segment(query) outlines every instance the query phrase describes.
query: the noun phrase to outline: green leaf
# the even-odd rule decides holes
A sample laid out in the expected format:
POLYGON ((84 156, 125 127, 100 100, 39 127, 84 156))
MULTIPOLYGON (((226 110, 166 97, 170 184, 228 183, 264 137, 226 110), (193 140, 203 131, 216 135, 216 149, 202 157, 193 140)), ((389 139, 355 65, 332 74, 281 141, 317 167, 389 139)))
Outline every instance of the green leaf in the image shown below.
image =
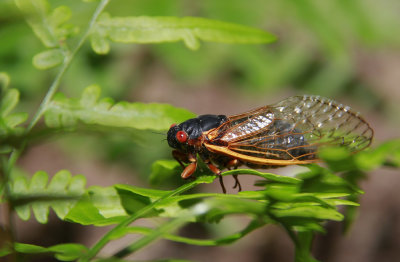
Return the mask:
POLYGON ((58 41, 54 34, 53 30, 49 25, 47 19, 47 15, 49 11, 49 3, 45 0, 15 0, 18 7, 24 14, 29 25, 33 30, 36 35, 42 42, 46 47, 51 48, 58 46, 58 41))
POLYGON ((350 158, 350 151, 343 147, 330 147, 328 148, 321 148, 319 152, 319 157, 325 161, 342 161, 348 158, 350 158))
POLYGON ((238 175, 255 175, 266 179, 270 181, 284 183, 293 184, 297 184, 301 183, 301 180, 294 178, 286 176, 277 175, 272 173, 265 173, 252 169, 234 169, 236 170, 232 170, 224 172, 221 174, 224 176, 237 174, 238 175))
POLYGON ((11 151, 20 140, 16 137, 22 134, 24 130, 23 128, 18 126, 26 121, 28 117, 28 113, 12 113, 19 101, 19 91, 15 89, 7 89, 9 82, 9 77, 4 73, 0 73, 0 126, 0 153, 7 153, 11 151))
POLYGON ((20 253, 28 253, 32 254, 43 253, 48 252, 46 248, 44 247, 39 246, 30 244, 19 243, 15 243, 15 250, 20 253))
POLYGON ((19 91, 15 89, 9 89, 1 100, 0 109, 1 117, 5 117, 6 116, 14 109, 17 104, 19 100, 19 91))
POLYGON ((167 130, 173 122, 181 122, 195 116, 186 110, 178 108, 165 104, 158 104, 154 103, 150 104, 121 102, 115 103, 109 98, 98 100, 100 93, 100 88, 94 85, 86 88, 82 95, 81 99, 69 99, 61 94, 56 95, 48 107, 45 114, 45 122, 50 127, 74 127, 79 122, 89 125, 98 125, 113 128, 117 127, 124 128, 130 128, 140 130, 167 130))
POLYGON ((50 49, 52 50, 47 50, 35 55, 33 58, 33 64, 36 68, 44 70, 47 69, 54 67, 62 63, 64 59, 64 54, 62 50, 58 49, 50 49))
POLYGON ((0 72, 0 97, 3 97, 6 89, 8 88, 10 82, 10 78, 8 74, 4 72, 0 72))
POLYGON ((104 34, 98 30, 96 30, 91 34, 90 38, 91 46, 95 53, 96 52, 98 54, 105 54, 109 53, 110 49, 110 45, 108 40, 104 34))
POLYGON ((291 217, 299 217, 321 219, 321 220, 326 219, 337 221, 339 221, 343 220, 344 216, 334 209, 326 208, 319 206, 314 206, 308 205, 310 206, 296 207, 284 209, 275 209, 270 211, 274 216, 278 218, 291 217))
POLYGON ((387 141, 375 148, 370 150, 358 153, 355 157, 355 162, 358 167, 363 170, 372 170, 377 168, 385 164, 389 164, 396 167, 400 167, 400 139, 393 140, 387 141))
POLYGON ((105 218, 108 218, 122 216, 126 216, 127 214, 121 204, 121 200, 115 188, 113 187, 105 187, 105 188, 97 186, 93 186, 88 189, 89 196, 92 204, 97 208, 99 213, 105 218))
POLYGON ((178 162, 174 160, 158 160, 152 164, 151 172, 150 177, 149 179, 151 184, 157 186, 164 184, 171 180, 175 181, 176 178, 181 179, 179 174, 183 171, 182 170, 178 162))
POLYGON ((78 223, 84 225, 103 225, 108 223, 104 223, 107 219, 101 215, 99 211, 93 204, 90 200, 89 194, 88 196, 87 194, 82 197, 70 211, 66 216, 64 219, 71 222, 78 223))
POLYGON ((333 173, 329 170, 321 167, 317 165, 310 165, 306 166, 311 170, 309 172, 305 172, 297 175, 297 178, 304 179, 301 188, 301 192, 318 193, 331 193, 354 194, 362 194, 363 192, 354 184, 349 183, 349 181, 338 176, 333 173))
MULTIPOLYGON (((147 216, 154 216, 156 215, 166 217, 179 217, 179 216, 187 213, 187 208, 191 207, 196 202, 192 202, 189 200, 203 198, 213 196, 218 196, 222 194, 195 194, 175 196, 166 199, 162 199, 173 191, 168 191, 142 188, 128 185, 114 185, 121 199, 121 202, 127 212, 132 214, 157 201, 152 211, 147 213, 147 216), (192 204, 183 204, 183 201, 188 201, 192 204)), ((216 178, 213 176, 202 176, 193 181, 194 184, 210 183, 216 178)), ((233 195, 224 195, 222 196, 231 198, 233 195)), ((237 195, 232 197, 237 198, 237 195)))
POLYGON ((188 48, 195 50, 199 48, 200 44, 200 40, 211 42, 247 44, 256 44, 267 43, 275 41, 276 37, 265 31, 240 25, 223 22, 196 17, 185 17, 181 18, 175 17, 148 17, 144 16, 136 17, 112 17, 108 14, 103 14, 98 20, 94 32, 93 30, 92 45, 94 51, 103 54, 108 52, 109 47, 105 40, 107 38, 115 42, 128 43, 154 43, 183 41, 188 48))
POLYGON ((59 260, 64 261, 73 261, 81 257, 85 254, 87 253, 88 249, 84 246, 80 244, 71 243, 67 243, 65 244, 61 244, 53 246, 48 248, 48 250, 55 253, 55 257, 59 260))
POLYGON ((23 112, 19 112, 21 113, 17 113, 11 114, 5 118, 4 119, 4 124, 10 128, 13 128, 23 123, 27 120, 28 116, 28 114, 23 112))
POLYGON ((72 177, 68 171, 63 170, 56 173, 48 186, 48 175, 43 171, 36 172, 29 183, 23 176, 14 178, 11 184, 11 198, 17 214, 19 215, 21 219, 26 220, 30 218, 30 207, 32 207, 35 216, 38 222, 43 223, 47 223, 49 208, 51 206, 60 219, 64 219, 68 213, 85 191, 84 188, 86 181, 84 177, 79 175, 72 177))
POLYGON ((69 7, 65 6, 60 6, 56 8, 55 8, 49 16, 49 23, 54 26, 53 27, 57 28, 58 27, 69 20, 71 17, 71 11, 69 7))
MULTIPOLYGON (((122 205, 128 214, 132 214, 136 212, 149 205, 156 200, 168 194, 170 192, 161 190, 147 189, 125 185, 114 185, 115 188, 121 200, 122 205)), ((155 216, 158 212, 154 210, 146 215, 150 216, 155 216)))
POLYGON ((19 243, 15 243, 15 250, 20 253, 30 254, 47 253, 54 253, 57 259, 63 261, 71 261, 75 260, 79 258, 86 253, 88 249, 84 246, 80 244, 71 243, 55 245, 47 248, 35 245, 29 244, 19 243))
POLYGON ((51 11, 48 1, 44 0, 15 0, 18 7, 24 14, 29 25, 37 36, 47 48, 54 48, 63 46, 66 50, 66 45, 63 41, 69 36, 77 33, 78 28, 66 23, 71 17, 71 10, 66 6, 60 6, 51 11))

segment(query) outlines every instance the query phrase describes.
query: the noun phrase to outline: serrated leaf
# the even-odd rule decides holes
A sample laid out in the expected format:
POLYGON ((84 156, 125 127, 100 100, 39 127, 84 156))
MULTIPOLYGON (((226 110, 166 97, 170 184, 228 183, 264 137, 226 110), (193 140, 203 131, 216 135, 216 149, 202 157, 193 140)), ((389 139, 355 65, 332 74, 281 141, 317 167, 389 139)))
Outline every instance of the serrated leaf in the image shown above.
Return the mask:
POLYGON ((240 25, 196 17, 185 17, 181 18, 175 17, 149 17, 145 16, 135 17, 110 17, 110 15, 105 13, 98 19, 94 32, 95 36, 92 39, 92 46, 95 52, 100 51, 103 55, 108 49, 108 44, 103 40, 107 37, 114 42, 129 43, 154 43, 183 41, 188 48, 195 50, 199 48, 200 44, 200 40, 212 42, 229 43, 252 44, 268 43, 274 41, 276 37, 265 31, 240 25))
POLYGON ((33 64, 36 68, 44 70, 47 69, 54 67, 62 63, 64 59, 64 55, 62 50, 58 49, 50 49, 52 50, 47 50, 35 55, 33 58, 33 64))
POLYGON ((38 222, 43 223, 47 223, 50 206, 55 212, 60 219, 63 219, 75 204, 84 192, 85 180, 84 176, 79 176, 72 178, 68 171, 62 170, 54 176, 49 185, 47 185, 48 180, 48 176, 46 172, 42 171, 36 172, 29 182, 23 177, 16 177, 11 184, 11 197, 17 213, 23 220, 29 219, 30 213, 30 207, 32 207, 33 212, 38 222))
POLYGON ((158 104, 154 103, 150 104, 121 102, 115 104, 112 99, 107 98, 98 101, 100 90, 98 86, 93 85, 87 88, 80 99, 69 99, 60 94, 56 95, 48 107, 45 114, 45 122, 50 127, 72 127, 79 122, 89 125, 96 125, 112 127, 113 128, 118 127, 131 128, 141 130, 167 130, 172 123, 181 122, 195 116, 186 110, 177 108, 166 104, 158 104))

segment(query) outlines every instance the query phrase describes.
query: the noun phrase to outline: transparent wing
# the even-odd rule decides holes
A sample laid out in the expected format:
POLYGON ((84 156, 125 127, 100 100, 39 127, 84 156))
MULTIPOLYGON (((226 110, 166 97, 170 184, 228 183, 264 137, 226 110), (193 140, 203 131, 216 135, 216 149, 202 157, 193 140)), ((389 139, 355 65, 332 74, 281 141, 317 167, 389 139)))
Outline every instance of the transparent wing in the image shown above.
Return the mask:
POLYGON ((371 142, 373 135, 373 130, 365 120, 348 107, 331 100, 317 96, 293 96, 274 105, 262 107, 246 113, 228 117, 228 121, 206 135, 212 144, 225 147, 229 150, 244 155, 268 159, 309 161, 317 159, 318 149, 322 146, 343 146, 354 152, 366 148, 371 142))

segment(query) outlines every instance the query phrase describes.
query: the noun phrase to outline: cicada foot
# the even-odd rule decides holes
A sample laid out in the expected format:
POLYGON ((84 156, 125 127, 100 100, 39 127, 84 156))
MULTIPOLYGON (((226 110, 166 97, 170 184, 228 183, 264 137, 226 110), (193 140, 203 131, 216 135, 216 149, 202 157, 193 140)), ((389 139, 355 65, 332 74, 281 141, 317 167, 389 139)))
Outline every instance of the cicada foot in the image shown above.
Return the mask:
POLYGON ((234 190, 237 186, 238 188, 238 192, 241 192, 242 188, 238 178, 238 175, 236 174, 234 175, 232 175, 235 180, 235 186, 234 184, 233 188, 234 190))

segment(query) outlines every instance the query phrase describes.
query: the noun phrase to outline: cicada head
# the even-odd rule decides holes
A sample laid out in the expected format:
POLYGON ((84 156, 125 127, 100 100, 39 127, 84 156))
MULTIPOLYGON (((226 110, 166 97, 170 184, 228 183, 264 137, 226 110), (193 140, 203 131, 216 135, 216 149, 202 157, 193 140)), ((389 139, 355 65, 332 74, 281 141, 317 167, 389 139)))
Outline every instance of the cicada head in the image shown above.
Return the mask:
POLYGON ((186 131, 184 130, 183 129, 181 125, 172 124, 167 134, 167 139, 169 146, 173 148, 182 150, 187 144, 188 137, 189 137, 186 131))
POLYGON ((175 124, 171 125, 169 130, 167 134, 167 140, 169 145, 173 148, 177 149, 181 151, 192 152, 198 152, 201 148, 203 133, 212 129, 216 128, 226 121, 227 121, 227 117, 223 115, 200 115, 198 117, 186 120, 178 125, 175 124))

